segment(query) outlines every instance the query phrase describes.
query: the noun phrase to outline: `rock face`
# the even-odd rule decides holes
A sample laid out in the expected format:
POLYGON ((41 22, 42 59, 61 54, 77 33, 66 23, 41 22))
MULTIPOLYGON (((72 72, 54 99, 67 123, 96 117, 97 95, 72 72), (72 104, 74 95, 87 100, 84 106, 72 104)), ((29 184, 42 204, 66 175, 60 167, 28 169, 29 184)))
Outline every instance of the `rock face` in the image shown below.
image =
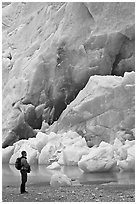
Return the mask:
POLYGON ((90 77, 89 81, 85 88, 80 92, 76 98, 71 104, 67 106, 66 110, 64 110, 54 128, 59 132, 66 131, 70 129, 77 132, 85 137, 87 141, 92 142, 92 146, 97 145, 102 141, 106 141, 107 142, 112 143, 116 137, 120 139, 123 143, 126 139, 133 140, 135 136, 134 137, 135 117, 135 72, 127 73, 123 77, 111 76, 94 76, 90 77))
MULTIPOLYGON (((30 137, 35 137, 36 133, 34 129, 40 129, 43 121, 51 125, 54 121, 58 120, 59 116, 71 101, 73 101, 81 89, 83 89, 92 75, 118 75, 123 76, 126 71, 133 71, 135 54, 134 48, 135 42, 135 33, 134 29, 135 19, 135 5, 133 2, 129 3, 125 2, 105 3, 101 2, 75 3, 68 3, 26 2, 19 3, 15 2, 3 7, 2 12, 2 19, 3 39, 2 43, 3 53, 2 80, 3 92, 3 147, 7 147, 20 139, 27 139, 30 137)), ((122 117, 118 111, 110 110, 96 120, 100 121, 102 117, 110 118, 114 114, 113 120, 122 117)), ((86 124, 88 129, 94 133, 95 131, 93 124, 86 124)), ((124 91, 130 94, 129 87, 124 91)), ((108 129, 112 125, 113 121, 110 121, 108 129)), ((103 126, 107 124, 99 124, 103 126)), ((83 117, 89 117, 88 115, 83 117)), ((101 130, 104 132, 104 128, 101 130)))

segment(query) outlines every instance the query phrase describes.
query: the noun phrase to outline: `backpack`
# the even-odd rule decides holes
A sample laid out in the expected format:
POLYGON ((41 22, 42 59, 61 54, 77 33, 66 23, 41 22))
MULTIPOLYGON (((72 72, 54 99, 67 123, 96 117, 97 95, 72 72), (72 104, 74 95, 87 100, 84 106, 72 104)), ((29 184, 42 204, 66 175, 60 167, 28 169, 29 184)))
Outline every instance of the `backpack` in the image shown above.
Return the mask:
POLYGON ((17 170, 21 170, 21 161, 22 157, 18 157, 20 158, 17 158, 15 163, 15 167, 17 170))

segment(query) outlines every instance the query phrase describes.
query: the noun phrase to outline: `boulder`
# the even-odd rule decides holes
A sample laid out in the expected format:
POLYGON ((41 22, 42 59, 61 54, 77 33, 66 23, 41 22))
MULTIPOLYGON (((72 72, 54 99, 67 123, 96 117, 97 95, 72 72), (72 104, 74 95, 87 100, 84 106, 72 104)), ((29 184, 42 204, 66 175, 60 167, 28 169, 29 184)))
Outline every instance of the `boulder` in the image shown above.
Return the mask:
POLYGON ((53 170, 56 169, 60 169, 61 167, 58 162, 53 162, 52 164, 47 167, 47 169, 53 170))
MULTIPOLYGON (((116 133, 116 137, 124 144, 127 139, 128 141, 131 140, 131 141, 135 139, 134 133, 133 133, 132 129, 129 128, 128 130, 124 129, 126 130, 121 130, 116 133)), ((130 123, 127 124, 130 125, 130 123)))
POLYGON ((58 162, 60 165, 64 165, 63 153, 62 151, 59 155, 58 153, 58 162))
POLYGON ((41 132, 45 132, 49 127, 49 124, 44 121, 42 123, 41 130, 40 128, 41 132))
POLYGON ((115 158, 118 162, 120 159, 120 161, 128 159, 127 158, 127 154, 128 156, 127 151, 127 150, 128 149, 124 148, 124 146, 121 147, 117 149, 115 149, 115 158))
POLYGON ((134 171, 135 169, 135 140, 129 141, 130 140, 126 140, 124 143, 124 145, 117 137, 114 142, 114 146, 113 144, 114 150, 114 156, 117 161, 117 167, 118 167, 120 171, 130 171, 130 170, 134 171))
POLYGON ((49 163, 57 160, 60 165, 77 165, 78 160, 80 159, 83 154, 87 154, 89 151, 85 139, 81 137, 78 133, 72 131, 68 131, 68 132, 58 134, 52 133, 50 133, 49 137, 49 141, 46 146, 42 149, 41 154, 39 160, 40 160, 39 162, 44 164, 48 162, 49 163), (72 151, 73 153, 76 152, 73 155, 74 158, 72 159, 70 155, 72 155, 72 151), (75 160, 76 156, 78 158, 75 160), (52 150, 49 149, 53 148, 52 149, 52 150), (46 153, 43 152, 47 151, 46 152, 46 153), (50 155, 49 153, 50 151, 50 155), (77 159, 77 163, 76 161, 77 159))
POLYGON ((58 173, 60 174, 54 174, 51 176, 50 185, 53 187, 67 186, 71 186, 72 184, 71 183, 71 179, 69 178, 64 174, 58 173))
POLYGON ((129 141, 130 140, 126 140, 125 143, 124 148, 128 149, 129 148, 135 145, 135 140, 129 141))
POLYGON ((28 140, 30 144, 31 147, 39 151, 40 153, 42 149, 48 142, 48 138, 49 139, 48 135, 44 134, 46 133, 38 132, 36 136, 36 138, 29 138, 29 140, 28 140))
POLYGON ((77 166, 79 161, 83 155, 87 155, 89 153, 89 149, 85 147, 78 147, 74 145, 66 147, 63 151, 63 164, 67 166, 77 166))
POLYGON ((47 165, 51 163, 50 160, 50 158, 51 160, 56 150, 56 146, 54 144, 50 143, 46 144, 48 145, 45 145, 41 151, 40 155, 39 156, 38 162, 39 164, 43 164, 47 165))
POLYGON ((127 157, 121 160, 118 160, 117 162, 118 168, 119 166, 120 171, 135 171, 135 145, 133 145, 127 149, 127 157))
POLYGON ((117 137, 114 141, 114 142, 113 146, 117 149, 123 146, 123 144, 117 137))
POLYGON ((63 134, 62 144, 65 146, 69 146, 73 145, 77 147, 82 147, 87 146, 85 139, 86 138, 82 138, 79 134, 78 137, 74 138, 72 138, 67 135, 66 134, 66 138, 63 134))
POLYGON ((103 147, 95 147, 91 148, 90 153, 87 155, 82 156, 81 160, 78 163, 79 168, 85 172, 106 172, 112 170, 116 165, 116 161, 114 157, 114 150, 112 146, 113 145, 107 144, 104 147, 104 144, 103 143, 103 147))

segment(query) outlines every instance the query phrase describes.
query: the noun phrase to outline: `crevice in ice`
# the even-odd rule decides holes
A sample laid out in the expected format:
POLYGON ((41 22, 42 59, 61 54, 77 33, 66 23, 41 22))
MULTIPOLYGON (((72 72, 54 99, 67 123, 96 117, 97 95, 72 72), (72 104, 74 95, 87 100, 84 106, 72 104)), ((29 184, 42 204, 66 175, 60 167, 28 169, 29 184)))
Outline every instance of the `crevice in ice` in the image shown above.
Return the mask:
POLYGON ((87 10, 88 13, 90 17, 94 20, 94 18, 89 9, 87 5, 85 4, 87 3, 83 3, 83 4, 87 10))
POLYGON ((5 27, 10 27, 10 26, 6 24, 3 22, 2 21, 2 25, 7 26, 5 27))
POLYGON ((125 72, 127 72, 134 71, 134 67, 133 63, 128 62, 129 59, 130 61, 130 58, 134 57, 135 50, 134 45, 134 41, 132 38, 131 40, 127 37, 126 36, 120 48, 118 53, 115 57, 115 60, 112 66, 112 70, 111 75, 121 76, 123 77, 125 72), (124 66, 124 61, 127 62, 124 66))

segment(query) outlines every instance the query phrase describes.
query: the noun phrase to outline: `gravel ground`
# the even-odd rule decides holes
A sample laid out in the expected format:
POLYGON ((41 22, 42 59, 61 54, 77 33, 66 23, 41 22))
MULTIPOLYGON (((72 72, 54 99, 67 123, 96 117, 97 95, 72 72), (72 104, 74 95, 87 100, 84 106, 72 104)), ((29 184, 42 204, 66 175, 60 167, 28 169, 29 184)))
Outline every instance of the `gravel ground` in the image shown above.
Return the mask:
POLYGON ((98 184, 88 185, 88 184, 66 187, 57 187, 59 188, 51 187, 49 184, 45 183, 47 184, 41 183, 43 184, 37 184, 29 185, 27 189, 30 192, 27 194, 20 194, 19 191, 19 187, 15 186, 7 186, 3 187, 2 192, 2 201, 5 202, 135 202, 135 185, 131 184, 132 185, 122 185, 114 183, 106 184, 98 184))

